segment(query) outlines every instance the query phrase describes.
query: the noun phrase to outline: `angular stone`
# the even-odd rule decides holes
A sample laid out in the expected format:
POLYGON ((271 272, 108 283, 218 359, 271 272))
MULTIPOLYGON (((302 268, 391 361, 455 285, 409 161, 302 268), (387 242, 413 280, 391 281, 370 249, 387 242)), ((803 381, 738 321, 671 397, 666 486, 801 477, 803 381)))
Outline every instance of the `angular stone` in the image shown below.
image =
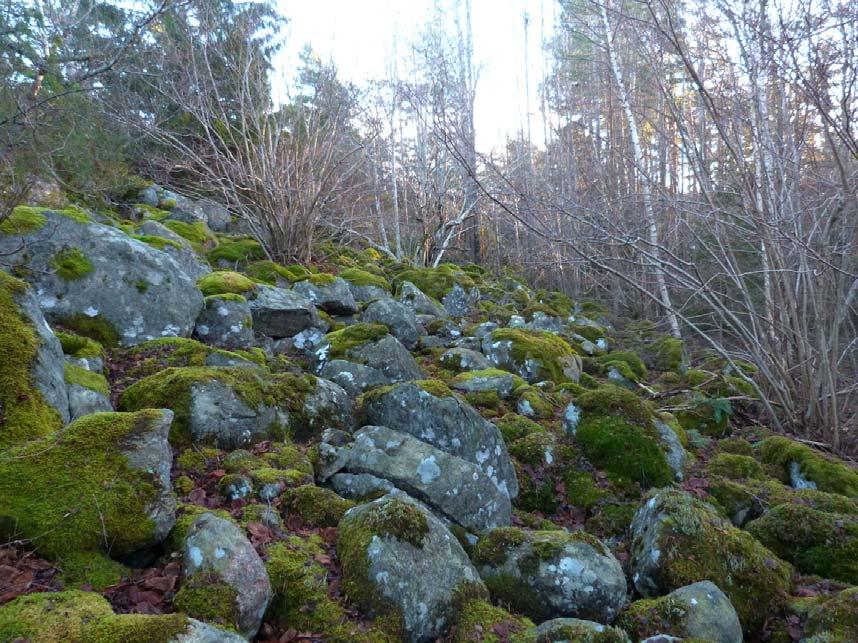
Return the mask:
POLYGON ((212 272, 211 267, 198 256, 188 241, 159 222, 152 220, 146 220, 140 224, 137 232, 141 235, 159 237, 170 241, 180 246, 165 244, 161 250, 172 257, 187 275, 195 282, 203 276, 212 272))
POLYGON ((413 310, 406 305, 388 298, 375 301, 367 306, 360 317, 362 322, 383 324, 388 327, 390 333, 394 336, 409 350, 415 350, 419 344, 420 334, 413 310))
POLYGON ((421 314, 430 315, 434 317, 448 317, 446 309, 438 302, 430 298, 412 283, 405 280, 400 286, 399 293, 399 301, 409 306, 417 314, 421 314))
POLYGON ((215 295, 206 298, 204 307, 196 321, 194 331, 194 337, 207 344, 228 349, 237 349, 246 348, 254 344, 254 340, 250 304, 246 301, 237 300, 215 295))
POLYGON ((375 342, 365 344, 349 351, 349 357, 381 372, 386 378, 388 383, 420 379, 424 377, 423 373, 413 356, 402 344, 398 339, 391 335, 387 335, 381 339, 375 342))
POLYGON ((319 376, 332 381, 340 386, 353 398, 370 389, 387 384, 391 381, 378 369, 345 360, 333 360, 324 364, 319 372, 319 376))
POLYGON ((293 286, 293 290, 309 299, 320 309, 334 315, 350 315, 357 312, 357 305, 346 281, 338 277, 331 283, 319 284, 313 283, 312 278, 297 283, 293 286))
POLYGON ((319 327, 320 321, 316 307, 310 300, 296 292, 280 288, 259 284, 256 290, 256 296, 250 300, 250 306, 254 328, 258 333, 274 338, 291 337, 303 330, 310 327, 319 327))

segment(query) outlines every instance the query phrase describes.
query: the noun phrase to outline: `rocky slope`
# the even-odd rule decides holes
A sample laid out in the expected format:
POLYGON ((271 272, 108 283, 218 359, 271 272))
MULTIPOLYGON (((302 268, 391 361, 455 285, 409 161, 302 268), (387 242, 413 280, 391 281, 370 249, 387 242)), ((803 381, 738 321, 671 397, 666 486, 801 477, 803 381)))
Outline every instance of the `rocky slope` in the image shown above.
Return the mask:
POLYGON ((217 208, 149 187, 119 213, 20 206, 0 227, 0 420, 0 539, 0 641, 230 641, 234 640, 433 641, 855 641, 858 632, 858 470, 810 446, 769 432, 753 420, 753 367, 733 372, 720 359, 691 351, 645 324, 611 319, 598 305, 534 289, 512 276, 492 276, 480 267, 445 264, 432 271, 394 264, 371 250, 330 249, 324 265, 276 265, 217 208))

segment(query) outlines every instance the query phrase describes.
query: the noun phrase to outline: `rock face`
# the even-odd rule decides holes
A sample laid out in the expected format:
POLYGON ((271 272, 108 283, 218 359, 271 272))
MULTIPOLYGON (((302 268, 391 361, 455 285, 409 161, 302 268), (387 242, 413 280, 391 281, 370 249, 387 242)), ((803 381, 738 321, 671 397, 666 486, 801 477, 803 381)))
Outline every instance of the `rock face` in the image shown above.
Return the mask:
POLYGON ((435 397, 416 384, 406 383, 397 385, 390 390, 377 395, 373 395, 366 401, 364 409, 368 422, 411 434, 418 439, 446 452, 475 464, 481 472, 487 476, 503 494, 513 499, 518 493, 518 483, 503 440, 497 427, 480 416, 473 407, 453 396, 435 397))
POLYGON ((429 315, 435 317, 447 317, 447 312, 443 306, 438 302, 429 297, 413 284, 410 282, 406 281, 401 284, 399 291, 399 301, 407 305, 417 314, 429 315))
POLYGON ((204 307, 196 321, 194 331, 194 337, 207 344, 228 349, 245 348, 254 344, 253 331, 250 305, 243 297, 215 295, 206 298, 204 307))
POLYGON ((319 372, 320 376, 334 382, 340 386, 353 398, 370 389, 390 383, 388 379, 380 370, 361 364, 345 360, 333 360, 324 364, 319 372))
POLYGON ((664 489, 654 492, 638 511, 631 525, 632 541, 631 557, 632 579, 638 592, 645 597, 657 596, 702 580, 711 580, 725 593, 736 609, 745 633, 755 632, 762 626, 766 614, 783 604, 790 584, 791 568, 747 533, 734 527, 712 507, 679 490, 664 489))
POLYGON ((366 307, 361 316, 362 322, 377 323, 387 326, 391 334, 397 338, 408 350, 415 350, 419 344, 420 334, 413 310, 404 304, 388 298, 374 301, 366 307))
POLYGON ((382 373, 386 379, 387 383, 419 379, 423 377, 423 373, 416 361, 409 351, 393 335, 388 335, 375 342, 368 343, 351 350, 348 356, 382 373))
POLYGON ((634 602, 620 619, 623 627, 640 639, 651 637, 657 634, 673 636, 698 639, 720 643, 741 643, 743 639, 742 629, 736 612, 726 595, 714 584, 709 580, 682 587, 661 598, 634 602))
POLYGON ((319 326, 320 322, 317 310, 312 301, 296 292, 280 288, 259 284, 256 290, 256 296, 250 302, 250 306, 254 329, 258 332, 272 338, 292 337, 304 329, 319 326))
POLYGON ((615 619, 626 603, 626 583, 621 565, 604 544, 588 534, 557 531, 527 532, 513 528, 494 530, 479 541, 473 555, 474 562, 495 600, 512 605, 515 611, 526 615, 538 622, 561 616, 577 617, 609 623, 615 619))
POLYGON ((231 522, 207 512, 197 518, 191 526, 183 545, 184 575, 182 588, 176 595, 176 606, 193 616, 201 616, 194 613, 195 606, 206 614, 209 606, 204 601, 207 594, 231 598, 228 603, 233 626, 246 638, 252 638, 258 630, 271 597, 271 585, 263 562, 243 533, 231 522))
POLYGON ((11 264, 25 262, 29 269, 27 278, 32 285, 43 313, 50 321, 96 332, 99 339, 129 345, 164 336, 189 336, 203 303, 203 297, 194 283, 171 256, 114 228, 86 221, 80 213, 76 219, 46 209, 42 214, 46 222, 38 230, 25 236, 26 249, 14 252, 20 245, 21 237, 0 234, 0 253, 12 253, 8 259, 11 264))
POLYGON ((121 557, 158 544, 167 536, 175 521, 175 503, 170 484, 172 453, 167 439, 173 415, 172 411, 151 409, 135 413, 103 413, 85 416, 66 427, 60 443, 51 436, 9 449, 0 465, 0 538, 38 538, 42 555, 57 557, 79 552, 95 552, 105 547, 112 556, 121 557))
POLYGON ((451 520, 472 531, 480 533, 499 526, 508 525, 511 517, 511 500, 474 464, 440 450, 407 434, 379 426, 366 426, 356 433, 354 444, 337 450, 330 445, 325 457, 337 463, 323 469, 326 476, 336 473, 367 474, 387 482, 424 502, 451 520))
MULTIPOLYGON (((346 281, 340 278, 332 278, 324 282, 317 282, 312 278, 297 283, 293 286, 293 290, 309 299, 320 309, 334 315, 350 315, 357 312, 357 305, 346 281)), ((328 274, 323 277, 330 277, 328 274)))
POLYGON ((431 641, 444 634, 455 615, 454 604, 457 592, 466 591, 471 595, 486 595, 485 589, 470 561, 459 543, 442 522, 414 501, 404 497, 387 496, 349 510, 338 525, 337 552, 343 566, 344 587, 350 598, 366 609, 374 609, 390 613, 400 621, 405 640, 418 642, 431 641))
POLYGON ((138 231, 140 235, 165 239, 171 243, 158 244, 159 249, 172 257, 189 277, 195 282, 203 276, 212 272, 211 267, 199 258, 188 241, 159 222, 152 220, 146 220, 140 224, 138 231))
POLYGON ((454 283, 453 288, 442 298, 442 305, 450 316, 455 317, 465 317, 471 313, 479 301, 480 296, 479 289, 473 288, 470 292, 466 292, 459 283, 454 283))

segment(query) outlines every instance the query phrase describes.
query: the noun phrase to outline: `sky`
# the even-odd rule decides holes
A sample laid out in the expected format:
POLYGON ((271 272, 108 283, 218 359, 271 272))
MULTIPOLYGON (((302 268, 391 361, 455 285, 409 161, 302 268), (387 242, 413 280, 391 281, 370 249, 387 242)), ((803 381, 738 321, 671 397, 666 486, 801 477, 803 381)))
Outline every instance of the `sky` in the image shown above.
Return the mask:
MULTIPOLYGON (((543 139, 538 100, 538 85, 543 73, 542 32, 549 36, 554 20, 555 0, 472 0, 472 16, 474 59, 478 72, 475 112, 475 125, 478 150, 485 153, 502 146, 507 137, 524 128, 526 110, 524 13, 529 14, 528 51, 532 140, 538 145, 543 139)), ((285 75, 297 65, 299 51, 308 43, 323 60, 332 60, 338 68, 341 78, 362 86, 368 80, 387 77, 395 48, 401 57, 430 14, 432 0, 279 0, 279 8, 290 22, 287 34, 287 47, 276 63, 285 75)))

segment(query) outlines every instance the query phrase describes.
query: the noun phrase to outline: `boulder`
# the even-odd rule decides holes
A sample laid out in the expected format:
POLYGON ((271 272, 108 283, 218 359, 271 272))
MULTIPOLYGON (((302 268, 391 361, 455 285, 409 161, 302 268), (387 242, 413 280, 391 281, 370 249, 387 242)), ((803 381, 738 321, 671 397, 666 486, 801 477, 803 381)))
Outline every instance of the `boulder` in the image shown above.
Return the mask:
POLYGON ((64 360, 61 344, 46 322, 33 293, 24 283, 0 271, 0 353, 3 357, 3 365, 0 369, 0 447, 47 434, 67 423, 70 418, 67 389, 64 376, 64 360))
POLYGON ((431 393, 416 383, 404 383, 368 396, 365 401, 364 411, 367 422, 407 433, 435 447, 472 463, 492 481, 502 493, 513 499, 518 493, 518 483, 502 437, 496 426, 486 420, 471 406, 445 390, 435 390, 431 393))
POLYGON ((164 541, 175 522, 176 503, 171 491, 170 476, 172 453, 167 439, 173 415, 169 410, 148 409, 137 413, 102 413, 84 416, 67 426, 59 442, 53 435, 7 449, 0 464, 0 538, 38 538, 40 554, 53 558, 62 558, 71 554, 104 550, 112 556, 122 557, 164 541))
MULTIPOLYGON (((466 393, 495 392, 501 399, 506 399, 511 395, 516 383, 515 376, 505 371, 490 368, 483 370, 465 372, 455 377, 450 384, 453 389, 466 393)), ((519 378, 518 383, 522 383, 519 378)))
POLYGON ((711 581, 706 580, 679 588, 663 597, 641 600, 631 604, 620 618, 621 627, 640 640, 657 635, 677 636, 679 640, 691 638, 721 643, 743 643, 743 633, 736 611, 725 594, 711 581))
POLYGON ((441 304, 424 293, 411 282, 403 281, 399 288, 399 301, 407 305, 417 314, 429 315, 433 317, 448 317, 446 309, 441 304))
POLYGON ((374 368, 346 360, 333 360, 326 363, 320 370, 318 375, 334 382, 343 388, 350 397, 355 398, 367 390, 384 385, 390 382, 383 372, 374 368))
POLYGON ((204 299, 193 281, 170 255, 130 236, 116 228, 91 222, 86 214, 78 210, 61 211, 41 210, 35 213, 39 227, 22 236, 0 233, 0 251, 11 265, 26 265, 27 280, 32 284, 40 307, 48 320, 82 332, 106 343, 137 344, 150 339, 167 336, 189 336, 204 299))
MULTIPOLYGON (((325 363, 328 358, 330 350, 330 345, 325 334, 318 328, 308 328, 296 334, 291 341, 291 347, 306 359, 310 368, 317 371, 325 363)), ((289 340, 279 340, 282 342, 289 342, 289 340)))
POLYGON ((473 288, 468 293, 459 283, 454 283, 452 289, 442 298, 442 305, 449 315, 453 317, 464 317, 470 314, 475 308, 480 298, 480 294, 478 288, 473 288))
POLYGON ((326 461, 322 468, 324 475, 335 473, 367 474, 386 481, 425 503, 451 520, 474 532, 484 532, 495 527, 508 525, 511 517, 511 504, 508 495, 500 491, 490 478, 472 463, 451 455, 411 436, 382 426, 367 426, 356 432, 353 445, 337 449, 331 446, 321 452, 326 461))
POLYGON ((350 598, 363 608, 388 614, 398 622, 405 640, 417 642, 432 641, 446 634, 456 615, 456 599, 462 595, 485 597, 486 590, 461 545, 443 523, 415 501, 399 496, 386 496, 375 501, 349 510, 339 524, 336 548, 343 570, 343 587, 350 598))
POLYGON ((254 344, 251 310, 248 302, 242 295, 225 294, 206 297, 204 307, 197 318, 194 329, 194 337, 207 344, 228 349, 237 349, 246 348, 254 344))
POLYGON ((541 623, 536 629, 536 643, 556 643, 560 642, 591 643, 631 643, 631 640, 625 632, 617 628, 606 626, 593 621, 573 618, 556 618, 541 623))
POLYGON ((654 421, 654 425, 661 438, 661 443, 666 452, 666 459, 668 464, 673 471, 677 481, 682 481, 684 477, 684 468, 688 458, 688 454, 685 449, 677 433, 668 423, 656 418, 654 421))
POLYGON ((314 303, 316 307, 332 315, 350 315, 357 312, 357 305, 346 281, 328 274, 317 274, 295 284, 292 289, 314 303))
POLYGON ((442 366, 448 369, 460 372, 475 370, 482 370, 491 368, 491 363, 482 353, 465 348, 458 347, 454 347, 443 353, 440 360, 442 366))
POLYGON ((760 629, 768 615, 782 606, 788 594, 792 568, 746 532, 736 528, 711 506, 680 490, 662 489, 651 493, 635 516, 631 526, 632 541, 631 552, 632 580, 637 591, 644 597, 658 596, 684 586, 704 580, 711 580, 724 592, 736 609, 744 631, 749 636, 760 629))
POLYGON ((182 269, 194 282, 212 271, 211 267, 198 256, 191 245, 185 238, 171 230, 161 223, 150 219, 142 222, 138 228, 139 235, 143 236, 148 244, 161 250, 172 257, 182 269), (159 243, 158 238, 164 241, 159 243))
POLYGON ((621 565, 606 546, 594 537, 583 532, 547 531, 528 532, 514 527, 495 530, 482 537, 474 549, 473 560, 495 601, 511 605, 514 611, 524 614, 538 622, 557 617, 576 617, 609 623, 614 620, 626 604, 626 580, 621 565))
POLYGON ((106 378, 99 372, 93 372, 78 365, 68 359, 64 369, 68 398, 69 411, 71 420, 94 413, 114 411, 109 396, 109 390, 106 378))
POLYGON ((371 302, 362 313, 361 318, 363 322, 384 324, 394 336, 409 350, 415 350, 419 344, 420 338, 420 333, 413 310, 406 305, 388 298, 371 302))
POLYGON ((240 634, 249 639, 253 638, 258 630, 271 597, 271 587, 264 563, 242 531, 232 522, 208 512, 195 519, 186 536, 182 548, 184 565, 182 586, 174 598, 175 607, 191 616, 205 618, 236 629, 240 634))
POLYGON ((304 329, 312 327, 320 327, 321 322, 315 305, 309 299, 294 291, 258 284, 255 293, 255 297, 250 300, 250 306, 254 330, 261 334, 273 338, 292 337, 304 329))
POLYGON ((522 328, 506 328, 496 330, 482 338, 482 351, 494 366, 515 373, 530 383, 548 380, 558 383, 565 381, 578 382, 582 371, 582 360, 566 341, 554 334, 544 331, 527 330, 522 328))
POLYGON ((413 356, 398 339, 391 335, 387 335, 377 341, 364 344, 349 351, 349 358, 381 372, 385 377, 388 383, 419 379, 423 377, 423 373, 413 356))

